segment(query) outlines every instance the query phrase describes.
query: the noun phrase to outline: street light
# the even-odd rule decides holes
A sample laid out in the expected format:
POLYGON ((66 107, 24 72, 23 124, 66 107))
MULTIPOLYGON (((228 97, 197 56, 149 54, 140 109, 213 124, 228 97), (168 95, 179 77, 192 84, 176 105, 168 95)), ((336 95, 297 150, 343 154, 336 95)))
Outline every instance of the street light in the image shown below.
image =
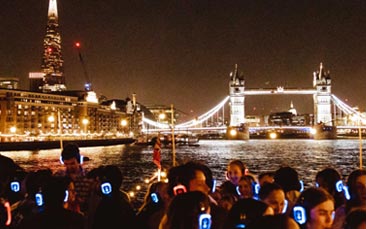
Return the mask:
POLYGON ((54 123, 53 122, 55 121, 55 117, 52 115, 48 117, 48 122, 54 123))
POLYGON ((128 121, 126 119, 122 119, 120 123, 120 124, 122 127, 122 131, 125 136, 126 133, 126 128, 128 124, 128 121))
POLYGON ((87 129, 87 125, 89 124, 89 120, 87 118, 83 118, 82 121, 83 126, 84 124, 84 131, 86 135, 87 129))
POLYGON ((163 120, 165 120, 166 116, 167 115, 163 112, 159 114, 158 117, 159 128, 161 129, 165 128, 163 126, 163 120))
POLYGON ((15 126, 11 126, 13 127, 10 127, 10 132, 13 134, 15 134, 17 129, 15 126))
POLYGON ((126 119, 122 119, 124 120, 121 120, 121 125, 122 127, 126 127, 128 123, 126 119))

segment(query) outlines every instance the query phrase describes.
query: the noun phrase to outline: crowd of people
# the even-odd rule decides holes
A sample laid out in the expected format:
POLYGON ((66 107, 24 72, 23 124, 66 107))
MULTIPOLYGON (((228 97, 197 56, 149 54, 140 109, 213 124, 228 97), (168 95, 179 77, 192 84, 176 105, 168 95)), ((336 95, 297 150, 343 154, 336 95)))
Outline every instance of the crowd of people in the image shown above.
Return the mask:
POLYGON ((193 160, 168 169, 167 182, 157 181, 150 183, 142 205, 138 209, 134 208, 128 195, 122 189, 124 175, 116 165, 105 165, 86 171, 82 166, 79 146, 70 143, 62 149, 61 158, 64 168, 58 172, 49 169, 27 172, 11 159, 0 155, 0 228, 65 228, 72 229, 76 228, 91 229, 103 228, 166 229, 203 229, 268 228, 345 229, 366 229, 366 169, 356 169, 350 173, 345 183, 336 168, 325 168, 319 171, 314 179, 316 186, 304 188, 296 170, 290 166, 281 167, 274 171, 253 175, 241 160, 231 160, 226 169, 226 181, 218 185, 209 167, 202 163, 193 160))

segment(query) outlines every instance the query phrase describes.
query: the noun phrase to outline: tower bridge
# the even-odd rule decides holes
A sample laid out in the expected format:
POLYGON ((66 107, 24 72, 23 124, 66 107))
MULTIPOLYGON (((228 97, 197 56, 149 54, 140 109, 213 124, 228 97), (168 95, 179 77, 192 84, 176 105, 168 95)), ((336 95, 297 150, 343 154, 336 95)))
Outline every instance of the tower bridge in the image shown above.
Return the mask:
POLYGON ((331 80, 329 72, 324 71, 322 63, 320 63, 319 70, 313 73, 313 88, 304 89, 300 88, 287 88, 280 86, 273 88, 261 88, 257 89, 249 88, 245 88, 245 79, 239 74, 237 65, 235 65, 234 72, 230 73, 229 90, 229 95, 223 99, 220 103, 199 117, 183 123, 177 124, 166 124, 143 118, 144 125, 143 132, 169 132, 173 126, 176 133, 183 132, 218 133, 227 133, 228 137, 230 132, 236 132, 236 138, 248 139, 250 134, 263 132, 267 133, 276 132, 280 134, 308 135, 315 134, 316 138, 335 138, 337 134, 337 123, 341 120, 342 122, 338 129, 343 133, 355 131, 355 129, 365 132, 365 128, 359 126, 366 123, 366 116, 348 105, 335 96, 331 91, 331 80), (314 103, 314 125, 310 126, 257 126, 255 127, 249 126, 245 111, 245 98, 248 96, 255 96, 257 95, 312 95, 314 103), (225 114, 221 111, 228 102, 230 108, 229 125, 224 125, 223 121, 218 125, 212 126, 205 126, 204 123, 221 113, 225 114), (348 117, 357 121, 358 127, 348 125, 345 121, 348 117), (145 125, 150 126, 147 129, 145 125))

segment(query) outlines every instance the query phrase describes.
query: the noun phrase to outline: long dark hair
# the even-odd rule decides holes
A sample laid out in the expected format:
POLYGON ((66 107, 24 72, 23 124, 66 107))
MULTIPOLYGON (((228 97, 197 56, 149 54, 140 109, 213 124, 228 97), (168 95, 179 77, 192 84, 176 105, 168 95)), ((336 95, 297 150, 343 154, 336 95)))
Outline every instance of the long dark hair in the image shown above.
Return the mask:
POLYGON ((348 177, 347 184, 350 196, 350 200, 346 202, 346 212, 349 212, 353 207, 358 206, 361 204, 362 204, 361 199, 361 198, 357 193, 357 181, 356 183, 357 178, 361 176, 366 175, 366 170, 364 169, 355 169, 348 177))
POLYGON ((181 194, 174 197, 168 209, 167 214, 167 220, 166 229, 197 229, 199 224, 199 216, 200 214, 208 211, 209 207, 209 200, 207 195, 199 191, 194 191, 181 194))

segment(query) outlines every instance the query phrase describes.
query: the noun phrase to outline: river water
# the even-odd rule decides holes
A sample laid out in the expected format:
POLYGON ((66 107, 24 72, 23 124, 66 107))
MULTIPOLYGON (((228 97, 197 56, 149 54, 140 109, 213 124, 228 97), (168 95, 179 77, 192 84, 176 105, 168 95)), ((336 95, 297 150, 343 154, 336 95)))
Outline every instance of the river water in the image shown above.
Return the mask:
MULTIPOLYGON (((252 173, 257 174, 268 171, 276 171, 280 166, 289 165, 297 170, 306 187, 313 186, 316 173, 326 167, 332 167, 338 170, 345 181, 352 170, 359 168, 359 140, 332 140, 290 139, 288 140, 251 140, 245 141, 231 140, 200 140, 199 146, 176 146, 176 160, 178 164, 191 160, 203 161, 212 171, 219 185, 225 180, 225 173, 226 167, 230 160, 239 159, 243 161, 252 173)), ((147 185, 144 180, 152 177, 156 170, 156 166, 152 163, 152 154, 153 150, 151 146, 119 145, 104 147, 89 147, 81 148, 81 154, 91 159, 82 165, 88 169, 109 164, 115 164, 122 170, 125 175, 122 189, 128 192, 135 191, 136 195, 133 199, 134 204, 137 208, 141 202, 146 191, 147 185), (136 185, 141 185, 141 191, 136 190, 136 185)), ((46 168, 50 168, 54 171, 63 168, 59 161, 60 149, 55 150, 25 151, 6 151, 0 153, 11 158, 22 167, 29 171, 46 168)), ((162 148, 162 168, 168 169, 172 164, 172 151, 170 147, 162 148)), ((363 165, 366 165, 366 144, 363 142, 363 165)))

